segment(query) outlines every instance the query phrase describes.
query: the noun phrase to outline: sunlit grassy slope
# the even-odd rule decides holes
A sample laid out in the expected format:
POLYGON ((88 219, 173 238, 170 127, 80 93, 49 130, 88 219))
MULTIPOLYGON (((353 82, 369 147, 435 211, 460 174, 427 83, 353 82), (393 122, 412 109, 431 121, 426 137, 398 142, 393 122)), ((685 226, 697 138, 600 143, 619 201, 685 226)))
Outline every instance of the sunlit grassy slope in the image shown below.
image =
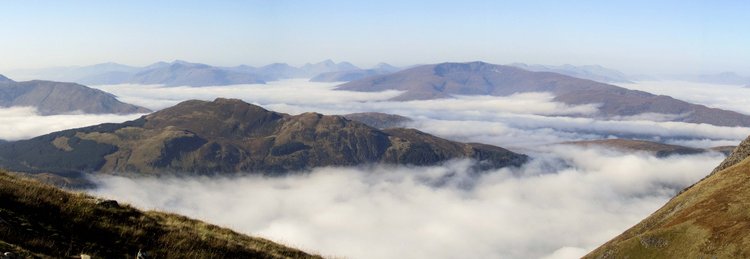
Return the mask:
POLYGON ((90 255, 95 258, 134 258, 139 249, 147 252, 151 258, 320 258, 295 249, 283 246, 264 239, 247 236, 233 231, 179 215, 152 211, 144 212, 129 206, 99 199, 84 194, 68 192, 46 184, 0 172, 0 251, 12 251, 25 257, 59 258, 78 255, 82 253, 90 255))
POLYGON ((730 156, 710 175, 701 181, 685 190, 671 200, 666 205, 638 224, 590 253, 586 258, 750 258, 750 159, 747 159, 750 154, 750 138, 736 148, 730 156))

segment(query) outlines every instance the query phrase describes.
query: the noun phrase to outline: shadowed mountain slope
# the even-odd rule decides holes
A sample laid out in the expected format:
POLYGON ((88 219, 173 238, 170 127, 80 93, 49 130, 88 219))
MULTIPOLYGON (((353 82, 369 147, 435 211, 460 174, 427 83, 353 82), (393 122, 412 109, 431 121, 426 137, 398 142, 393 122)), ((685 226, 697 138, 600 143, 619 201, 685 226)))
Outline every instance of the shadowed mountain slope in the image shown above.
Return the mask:
POLYGON ((147 253, 149 258, 321 258, 295 249, 283 246, 264 239, 247 236, 230 230, 175 214, 152 211, 144 212, 126 205, 119 204, 115 201, 98 199, 87 195, 68 192, 45 184, 12 176, 0 171, 0 251, 14 253, 22 258, 74 258, 84 253, 94 258, 134 258, 139 250, 147 253))
POLYGON ((481 161, 480 166, 488 168, 521 165, 528 157, 501 148, 478 144, 453 142, 410 129, 393 129, 382 131, 359 122, 349 120, 341 116, 326 116, 315 113, 306 113, 294 116, 270 111, 238 100, 217 98, 214 102, 187 101, 136 120, 118 124, 106 124, 57 132, 26 140, 0 144, 0 166, 14 171, 67 173, 72 172, 94 172, 161 173, 165 172, 209 174, 227 172, 279 173, 323 166, 349 166, 374 163, 425 165, 433 165, 450 159, 471 158, 481 161))
POLYGON ((44 115, 62 114, 74 112, 79 112, 97 114, 111 113, 117 114, 145 113, 151 111, 145 108, 121 102, 113 95, 97 89, 93 89, 79 84, 47 81, 36 81, 16 82, 10 81, 0 82, 0 106, 4 107, 23 106, 29 106, 37 108, 38 112, 44 115))
POLYGON ((636 225, 590 253, 584 258, 750 258, 750 219, 750 159, 747 159, 750 154, 750 137, 740 144, 728 158, 707 177, 692 186, 687 188, 654 213, 636 225))
POLYGON ((340 85, 337 89, 356 91, 374 91, 397 90, 405 91, 402 95, 395 97, 394 100, 412 100, 450 98, 454 95, 485 95, 504 96, 526 92, 550 92, 556 96, 553 100, 571 105, 598 104, 599 110, 595 117, 616 118, 646 114, 666 114, 672 116, 671 121, 711 124, 721 126, 741 126, 750 127, 750 116, 734 112, 693 104, 662 95, 654 95, 646 92, 626 89, 621 87, 549 72, 533 72, 510 66, 495 65, 482 62, 472 62, 468 63, 444 63, 433 65, 424 65, 386 75, 369 77, 340 85))

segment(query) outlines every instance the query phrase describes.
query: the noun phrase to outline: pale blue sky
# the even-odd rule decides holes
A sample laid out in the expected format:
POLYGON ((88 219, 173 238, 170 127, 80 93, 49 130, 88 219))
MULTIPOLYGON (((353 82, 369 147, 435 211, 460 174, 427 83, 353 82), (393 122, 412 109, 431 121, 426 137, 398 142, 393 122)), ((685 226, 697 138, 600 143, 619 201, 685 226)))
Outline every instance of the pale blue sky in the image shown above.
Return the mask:
POLYGON ((180 59, 219 65, 261 65, 273 62, 285 62, 295 65, 327 59, 344 60, 366 67, 382 61, 398 65, 477 60, 503 64, 515 62, 550 64, 599 64, 632 73, 658 74, 733 71, 750 76, 750 1, 397 1, 267 1, 0 1, 0 72, 5 69, 70 65, 85 65, 110 61, 133 65, 145 65, 156 61, 180 59))

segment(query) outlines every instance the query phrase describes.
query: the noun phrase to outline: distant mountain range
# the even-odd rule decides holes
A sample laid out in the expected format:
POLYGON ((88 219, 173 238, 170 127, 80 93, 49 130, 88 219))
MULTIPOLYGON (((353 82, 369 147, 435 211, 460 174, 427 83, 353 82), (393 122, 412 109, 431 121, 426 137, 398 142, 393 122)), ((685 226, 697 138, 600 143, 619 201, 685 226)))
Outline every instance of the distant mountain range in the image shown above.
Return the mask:
POLYGON ((747 234, 750 230, 750 178, 748 174, 750 167, 750 137, 744 141, 707 177, 682 191, 661 208, 639 223, 585 256, 584 258, 750 258, 750 238, 747 234))
POLYGON ((525 70, 537 72, 552 72, 578 78, 591 80, 606 83, 633 83, 635 80, 621 72, 616 70, 607 68, 597 65, 592 65, 576 66, 568 64, 559 66, 541 65, 529 65, 522 63, 514 63, 509 65, 512 66, 517 67, 525 70))
MULTIPOLYGON (((261 76, 245 71, 232 70, 209 66, 204 64, 190 63, 182 61, 177 61, 167 64, 158 64, 150 66, 146 69, 139 70, 124 81, 114 83, 153 84, 159 84, 167 86, 200 86, 221 85, 244 84, 261 84, 265 83, 261 76)), ((88 84, 102 84, 106 82, 97 82, 88 80, 88 84)), ((106 83, 113 83, 113 81, 109 81, 106 83)))
POLYGON ((93 89, 79 84, 36 80, 23 82, 16 82, 0 75, 0 107, 9 107, 26 106, 35 107, 41 115, 48 115, 78 112, 97 114, 120 114, 143 113, 151 112, 148 109, 118 101, 114 95, 105 92, 97 89, 93 89))
POLYGON ((244 84, 262 84, 268 81, 293 78, 310 78, 321 75, 321 79, 315 81, 336 81, 345 78, 360 78, 368 73, 384 74, 388 71, 395 71, 396 68, 386 64, 381 64, 370 70, 361 69, 348 62, 337 63, 331 60, 327 60, 313 64, 309 63, 297 68, 280 62, 260 67, 255 67, 244 65, 232 67, 222 67, 177 60, 169 63, 165 62, 159 62, 143 67, 135 67, 112 63, 106 63, 81 67, 65 67, 21 70, 14 73, 23 77, 28 78, 73 82, 90 85, 119 84, 129 83, 134 84, 159 84, 169 86, 202 86, 244 84))
POLYGON ((534 72, 510 66, 497 65, 481 62, 471 62, 467 63, 445 63, 419 66, 386 75, 368 77, 342 84, 336 89, 369 92, 391 90, 399 90, 405 92, 392 100, 400 101, 451 98, 455 95, 483 95, 506 96, 517 93, 532 92, 549 92, 555 95, 554 101, 571 105, 594 104, 599 105, 597 114, 590 116, 606 118, 616 118, 639 115, 647 113, 671 115, 670 121, 711 124, 721 126, 739 126, 750 127, 750 116, 734 112, 693 104, 662 95, 654 95, 646 92, 628 89, 608 84, 568 76, 550 72, 534 72))
POLYGON ((317 82, 346 82, 360 79, 371 76, 388 74, 396 72, 402 69, 390 65, 385 63, 379 63, 375 68, 371 69, 357 69, 341 71, 321 73, 314 77, 310 79, 310 81, 317 82))
POLYGON ((423 165, 433 165, 453 158, 471 158, 481 161, 480 168, 493 168, 521 165, 528 157, 494 146, 473 143, 465 144, 442 139, 413 129, 395 128, 380 130, 340 116, 327 116, 315 113, 306 113, 295 116, 273 112, 235 99, 217 99, 213 102, 187 101, 136 120, 118 124, 106 124, 57 132, 30 139, 0 144, 0 167, 15 171, 65 173, 77 172, 132 173, 154 174, 167 172, 209 174, 227 172, 247 172, 280 173, 323 166, 346 166, 377 163, 423 165))

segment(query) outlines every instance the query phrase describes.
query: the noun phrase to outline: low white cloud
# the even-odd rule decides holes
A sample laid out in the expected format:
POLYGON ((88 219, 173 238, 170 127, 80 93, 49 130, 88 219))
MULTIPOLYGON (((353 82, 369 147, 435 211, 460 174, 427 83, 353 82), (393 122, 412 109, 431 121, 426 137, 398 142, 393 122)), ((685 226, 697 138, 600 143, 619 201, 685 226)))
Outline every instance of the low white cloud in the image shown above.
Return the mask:
POLYGON ((554 147, 535 155, 536 159, 519 169, 503 169, 478 175, 470 171, 470 161, 454 161, 442 166, 429 167, 379 166, 364 168, 319 168, 307 173, 271 178, 255 176, 221 177, 197 177, 129 178, 106 176, 98 178, 100 185, 92 194, 118 199, 142 208, 164 210, 188 215, 253 235, 257 235, 324 255, 351 258, 546 258, 576 258, 620 233, 660 207, 676 192, 702 178, 724 157, 714 154, 707 154, 658 158, 642 154, 626 154, 605 150, 567 147, 554 147))
MULTIPOLYGON (((450 139, 499 145, 532 155, 535 159, 520 169, 503 169, 476 176, 467 161, 454 161, 443 166, 421 167, 318 168, 311 172, 275 178, 253 176, 169 178, 141 178, 101 177, 101 187, 91 192, 133 203, 141 208, 167 210, 206 220, 249 234, 262 236, 326 255, 361 258, 577 258, 631 226, 666 202, 675 192, 705 176, 723 158, 717 153, 663 158, 640 154, 625 154, 609 150, 548 146, 565 141, 630 136, 699 147, 736 144, 750 134, 750 129, 664 121, 666 115, 652 114, 609 120, 579 117, 595 112, 595 105, 571 106, 554 102, 548 93, 527 93, 504 97, 462 96, 452 99, 399 102, 387 101, 401 92, 354 92, 334 90, 335 83, 314 83, 303 80, 286 80, 263 85, 244 85, 205 87, 168 87, 136 85, 97 86, 103 90, 116 94, 120 100, 158 110, 188 99, 212 100, 218 97, 239 98, 272 110, 294 114, 311 111, 332 114, 373 111, 404 115, 416 119, 409 126, 450 139)), ((39 116, 30 108, 0 109, 0 138, 14 140, 69 128, 135 119, 140 115, 71 115, 39 116)), ((742 95, 724 96, 739 104, 742 95)))
POLYGON ((616 120, 635 121, 647 121, 662 122, 675 121, 689 116, 689 113, 681 114, 674 114, 652 113, 643 113, 634 115, 626 116, 615 116, 610 119, 616 120))
POLYGON ((98 115, 90 114, 70 114, 62 115, 42 116, 38 114, 36 109, 32 107, 13 107, 9 108, 0 108, 0 139, 7 140, 14 140, 25 139, 57 131, 73 128, 93 125, 110 122, 123 122, 129 120, 138 119, 142 114, 117 115, 111 114, 98 115))
POLYGON ((301 79, 274 81, 265 85, 241 85, 206 87, 169 87, 130 85, 98 86, 98 88, 114 93, 122 100, 155 109, 160 109, 188 99, 212 100, 217 97, 239 98, 272 110, 294 114, 312 111, 328 114, 339 114, 374 111, 404 115, 418 120, 412 127, 455 140, 485 142, 500 145, 509 145, 527 148, 542 144, 576 140, 634 136, 659 141, 711 140, 700 142, 687 142, 695 145, 716 142, 727 143, 738 142, 750 134, 750 128, 712 126, 714 125, 672 122, 666 121, 680 115, 658 114, 646 114, 606 120, 580 117, 596 112, 596 104, 572 106, 553 101, 553 95, 546 93, 525 93, 502 97, 490 96, 457 96, 453 99, 424 100, 401 102, 387 101, 401 93, 397 91, 375 92, 356 92, 335 90, 336 83, 309 82, 301 79))
POLYGON ((738 85, 730 85, 676 81, 642 81, 637 83, 627 84, 617 84, 620 86, 631 89, 645 91, 655 94, 668 95, 678 99, 711 107, 725 109, 740 112, 746 114, 750 114, 750 88, 745 87, 738 85))
POLYGON ((165 108, 186 100, 194 99, 203 100, 212 100, 219 97, 240 99, 257 104, 302 104, 314 106, 321 106, 352 102, 371 101, 376 101, 389 99, 399 95, 401 91, 367 92, 343 91, 334 91, 335 83, 310 82, 305 79, 291 79, 287 80, 275 81, 265 84, 256 84, 198 87, 164 87, 157 85, 134 85, 130 84, 91 86, 114 94, 122 101, 157 110, 165 108))
POLYGON ((661 142, 680 142, 703 148, 712 147, 716 144, 724 145, 728 144, 735 145, 750 134, 750 128, 736 127, 723 127, 706 124, 699 124, 675 122, 629 121, 616 121, 600 120, 587 118, 555 117, 532 115, 496 115, 479 118, 468 117, 461 120, 437 119, 420 119, 410 125, 432 134, 456 140, 474 142, 480 142, 503 146, 509 146, 527 148, 533 148, 540 145, 569 141, 599 139, 617 136, 635 136, 661 142))

